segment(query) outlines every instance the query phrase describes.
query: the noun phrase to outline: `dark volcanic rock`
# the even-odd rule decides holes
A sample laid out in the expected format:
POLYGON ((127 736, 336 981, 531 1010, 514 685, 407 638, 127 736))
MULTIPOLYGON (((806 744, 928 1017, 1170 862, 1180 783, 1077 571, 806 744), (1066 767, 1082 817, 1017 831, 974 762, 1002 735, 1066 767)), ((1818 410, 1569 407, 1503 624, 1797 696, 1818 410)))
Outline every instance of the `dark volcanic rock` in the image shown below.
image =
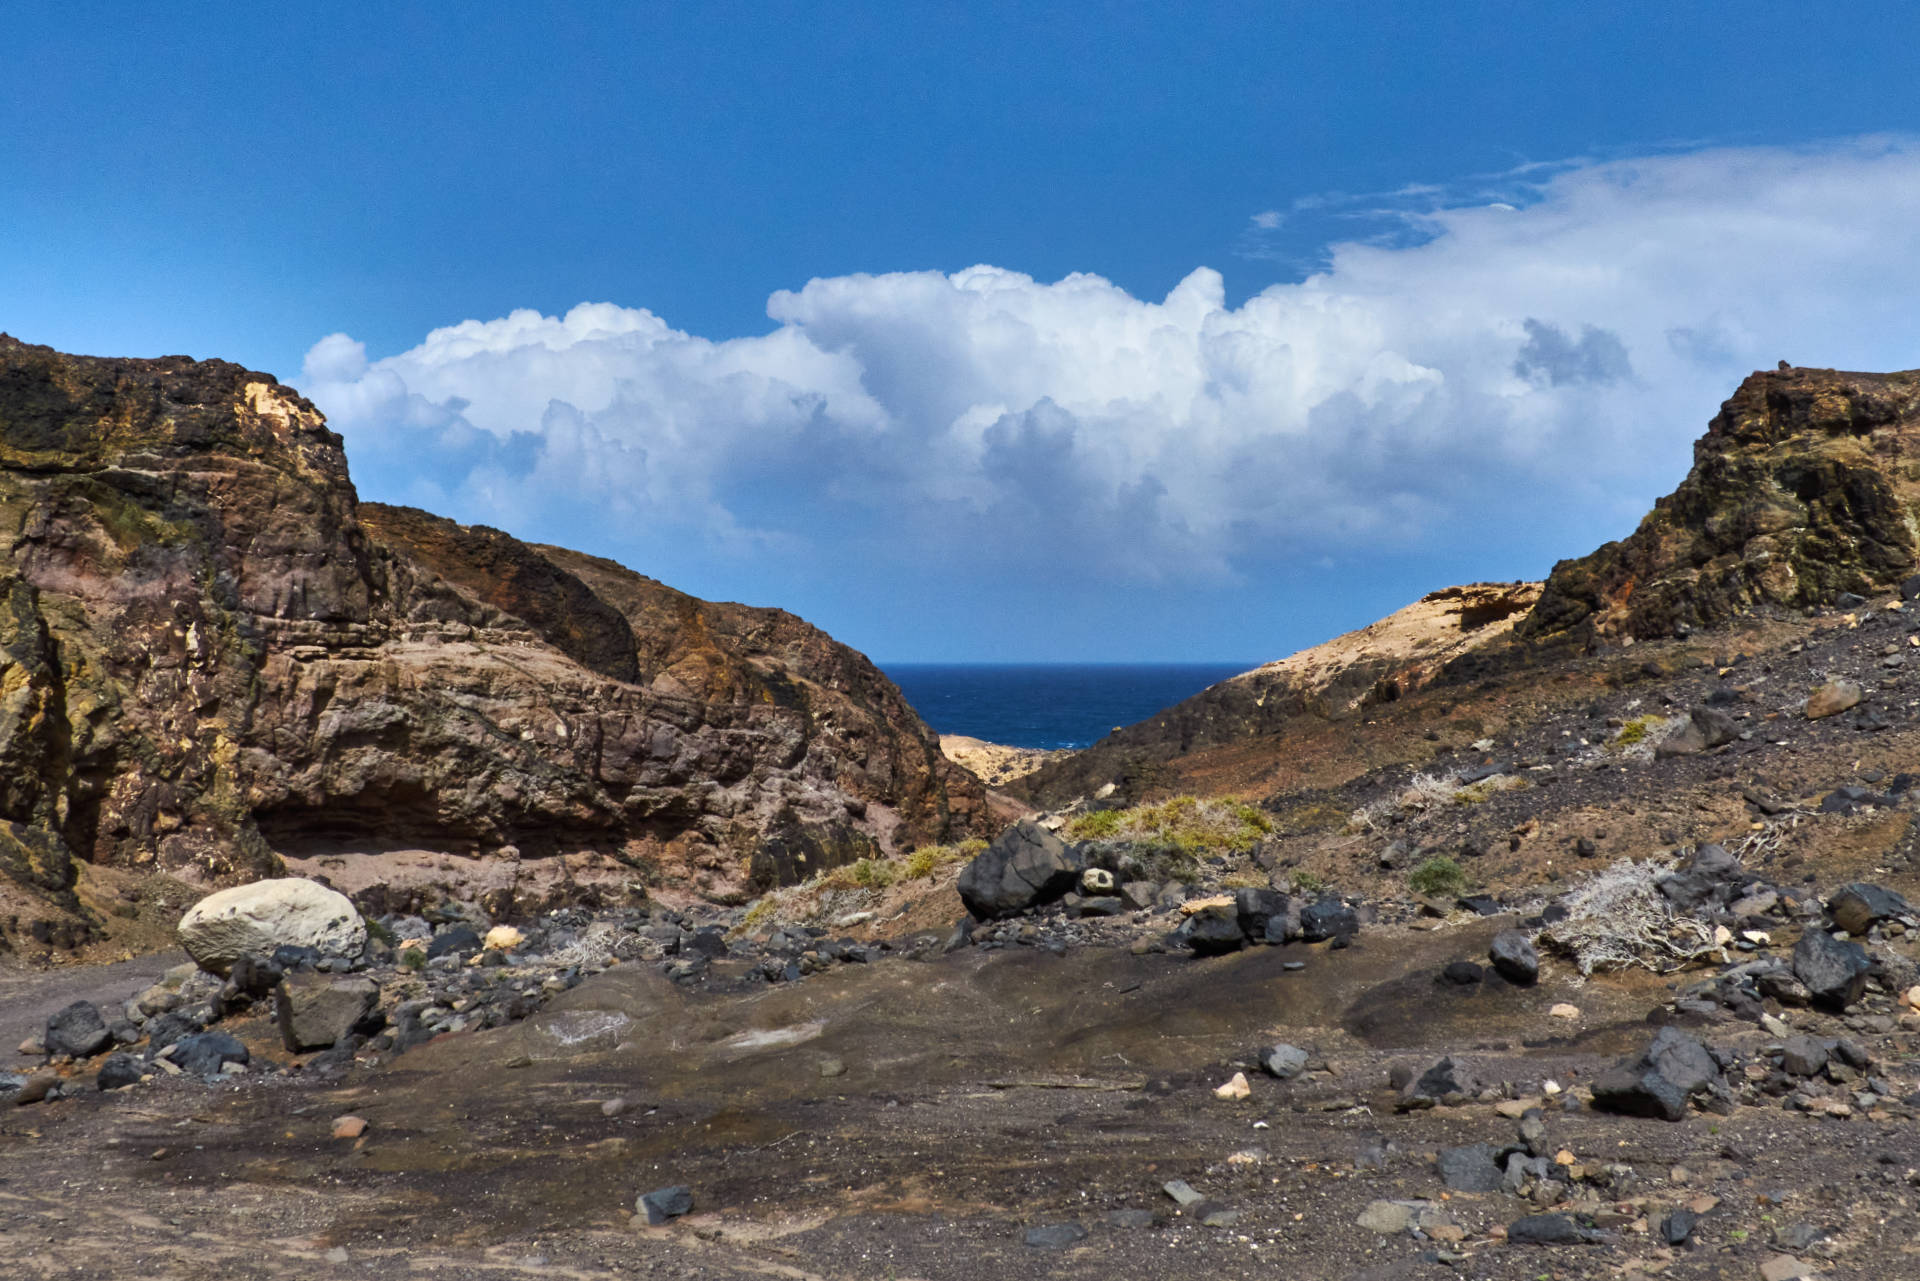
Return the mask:
POLYGON ((1300 937, 1305 942, 1314 943, 1351 935, 1359 930, 1358 918, 1354 909, 1332 896, 1325 896, 1304 907, 1301 912, 1300 937))
POLYGON ((1531 985, 1537 980, 1539 971, 1539 956, 1533 944, 1525 932, 1520 930, 1503 930, 1495 936, 1489 949, 1489 957, 1495 969, 1509 981, 1519 985, 1531 985))
POLYGON ((984 789, 941 755, 936 738, 871 662, 785 612, 695 600, 612 563, 411 511, 358 503, 340 441, 309 402, 271 376, 219 361, 76 358, 0 336, 0 500, 12 531, 0 585, 0 650, 15 675, 0 736, 0 874, 78 921, 73 861, 168 872, 189 866, 219 884, 277 872, 275 854, 309 857, 382 840, 463 856, 576 854, 556 895, 632 879, 613 851, 647 860, 665 882, 717 894, 803 877, 886 847, 970 836, 984 821, 984 789))
POLYGON ((1598 1234, 1589 1229, 1582 1228, 1570 1217, 1560 1214, 1536 1214, 1521 1218, 1508 1226, 1507 1239, 1510 1243, 1549 1245, 1560 1245, 1592 1243, 1599 1239, 1598 1234))
POLYGON ((650 1225, 658 1226, 690 1212, 693 1206, 693 1194, 691 1188, 685 1185, 676 1185, 651 1191, 639 1198, 639 1211, 645 1215, 650 1225))
POLYGON ((96 1076, 97 1089, 106 1091, 123 1088, 139 1084, 143 1075, 142 1063, 135 1056, 117 1052, 105 1060, 96 1076))
POLYGON ((65 1055, 75 1058, 87 1058, 106 1048, 112 1041, 111 1032, 97 1008, 90 1002, 76 1001, 48 1018, 43 1039, 48 1054, 65 1055))
POLYGON ((430 960, 449 955, 469 955, 482 949, 483 941, 479 933, 470 926, 456 924, 441 931, 430 941, 426 954, 430 960))
POLYGON ((1190 917, 1184 928, 1185 941, 1198 956, 1218 955, 1241 950, 1246 944, 1247 940, 1235 913, 1228 907, 1211 907, 1201 910, 1190 917))
POLYGON ((1058 899, 1074 888, 1083 869, 1081 862, 1056 835, 1035 823, 1024 819, 1006 830, 960 873, 957 889, 970 914, 985 920, 1013 915, 1027 908, 1058 899))
POLYGON ((200 1033, 185 1037, 174 1043, 169 1059, 186 1074, 204 1077, 217 1076, 226 1063, 247 1064, 251 1056, 245 1046, 231 1035, 218 1031, 200 1033))
POLYGON ((1808 989, 1813 1005, 1839 1012, 1860 999, 1871 965, 1863 948, 1853 942, 1840 942, 1818 927, 1808 927, 1792 952, 1792 968, 1794 975, 1808 989))
POLYGON ((1466 1066, 1448 1057, 1435 1062, 1417 1077, 1408 1079, 1395 1106, 1401 1111, 1431 1108, 1450 1100, 1459 1101, 1473 1096, 1479 1089, 1479 1082, 1466 1066))
POLYGON ((1719 1067, 1704 1046, 1676 1028, 1666 1027, 1658 1032, 1648 1049, 1636 1060, 1621 1064, 1601 1075, 1592 1083, 1593 1105, 1597 1110, 1676 1121, 1686 1117, 1689 1099, 1721 1080, 1719 1067))
POLYGON ((1241 929, 1249 939, 1258 942, 1286 942, 1286 926, 1290 903, 1288 895, 1271 889, 1241 888, 1235 894, 1235 908, 1241 929), (1281 924, 1280 938, 1274 938, 1270 927, 1275 920, 1281 924))
POLYGON ((1872 883, 1854 883, 1843 887, 1828 900, 1828 912, 1838 927, 1856 936, 1865 934, 1873 925, 1888 919, 1912 915, 1912 909, 1905 899, 1896 892, 1872 883))
POLYGON ((1456 1191, 1479 1192, 1498 1191, 1502 1185, 1504 1173, 1500 1163, 1500 1150, 1491 1144, 1477 1143, 1443 1149, 1438 1153, 1437 1167, 1439 1175, 1448 1188, 1456 1191))
POLYGON ((1754 374, 1725 402, 1694 450, 1694 467, 1673 494, 1659 500, 1635 533, 1586 557, 1556 564, 1538 603, 1517 631, 1530 640, 1580 628, 1647 639, 1724 621, 1764 603, 1800 608, 1830 604, 1844 591, 1870 595, 1895 588, 1915 570, 1916 538, 1908 519, 1920 482, 1890 461, 1900 454, 1888 441, 1920 435, 1920 373, 1864 374, 1793 368, 1754 374))
POLYGON ((288 974, 276 993, 276 1019, 286 1049, 295 1053, 329 1048, 363 1027, 375 1008, 379 990, 371 980, 360 977, 337 977, 315 973, 288 974))

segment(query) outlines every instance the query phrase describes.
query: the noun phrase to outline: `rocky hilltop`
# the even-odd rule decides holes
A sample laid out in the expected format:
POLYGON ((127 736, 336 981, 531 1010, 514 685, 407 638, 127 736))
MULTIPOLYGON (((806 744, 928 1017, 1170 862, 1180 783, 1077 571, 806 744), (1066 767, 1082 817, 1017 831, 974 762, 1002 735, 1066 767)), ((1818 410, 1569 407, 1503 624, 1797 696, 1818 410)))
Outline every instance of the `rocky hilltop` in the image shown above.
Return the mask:
POLYGON ((1895 587, 1915 570, 1920 528, 1920 372, 1870 374, 1784 367, 1750 376, 1724 405, 1695 446, 1693 469, 1672 494, 1661 498, 1632 536, 1555 567, 1534 610, 1518 630, 1521 637, 1540 638, 1571 631, 1646 639, 1722 622, 1767 605, 1802 609, 1833 604, 1844 594, 1866 596, 1895 587))
POLYGON ((83 868, 133 898, 142 873, 215 886, 316 859, 378 896, 393 851, 426 851, 443 874, 482 873, 506 911, 607 887, 652 882, 725 899, 874 852, 971 834, 983 820, 981 784, 941 756, 936 739, 872 663, 789 613, 699 601, 607 561, 356 499, 341 441, 311 404, 270 376, 220 361, 77 358, 0 335, 0 872, 0 926, 43 942, 79 942, 100 919, 83 868))
POLYGON ((1395 739, 1361 741, 1336 730, 1419 688, 1452 688, 1464 697, 1476 684, 1531 673, 1543 679, 1571 657, 1735 622, 1856 604, 1898 587, 1920 567, 1920 372, 1873 374, 1784 367, 1747 377, 1696 443, 1691 471, 1627 538, 1556 566, 1544 584, 1474 585, 1436 592, 1376 624, 1222 683, 1012 785, 1043 804, 1060 804, 1108 786, 1123 800, 1184 787, 1262 788, 1284 775, 1301 780, 1286 758, 1340 756, 1343 763, 1320 776, 1333 782, 1369 767, 1419 761, 1427 749, 1395 739))

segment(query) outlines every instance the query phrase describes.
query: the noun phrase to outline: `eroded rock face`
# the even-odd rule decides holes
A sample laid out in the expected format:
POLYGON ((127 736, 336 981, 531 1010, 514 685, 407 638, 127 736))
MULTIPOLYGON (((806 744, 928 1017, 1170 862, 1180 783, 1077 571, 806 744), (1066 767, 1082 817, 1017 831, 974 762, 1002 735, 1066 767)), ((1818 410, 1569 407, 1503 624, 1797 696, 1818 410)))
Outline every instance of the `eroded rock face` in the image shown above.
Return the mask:
POLYGON ((1632 536, 1556 566, 1537 605, 1517 631, 1524 638, 1540 638, 1578 628, 1642 638, 1670 635, 1680 626, 1711 625, 1763 604, 1803 608, 1831 604, 1844 592, 1866 595, 1896 590, 1916 566, 1915 510, 1920 509, 1920 480, 1910 473, 1920 454, 1920 372, 1866 374, 1804 368, 1754 374, 1726 401, 1695 448, 1694 467, 1674 493, 1660 500, 1632 536))
POLYGON ((900 845, 970 836, 984 821, 984 794, 869 661, 785 612, 701 602, 611 563, 410 511, 358 503, 340 441, 309 402, 271 377, 220 361, 75 358, 0 336, 0 855, 0 872, 55 912, 74 912, 75 860, 163 871, 215 886, 278 873, 285 858, 417 849, 472 857, 562 855, 541 894, 568 896, 593 876, 681 884, 722 898, 900 845))

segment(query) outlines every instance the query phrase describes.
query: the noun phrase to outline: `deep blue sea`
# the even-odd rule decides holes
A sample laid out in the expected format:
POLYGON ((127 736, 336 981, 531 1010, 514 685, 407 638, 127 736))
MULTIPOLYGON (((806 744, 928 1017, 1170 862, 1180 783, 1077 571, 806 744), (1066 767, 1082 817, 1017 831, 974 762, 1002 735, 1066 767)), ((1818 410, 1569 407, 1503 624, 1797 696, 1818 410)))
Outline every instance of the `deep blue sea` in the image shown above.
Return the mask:
POLYGON ((1258 662, 1200 664, 1029 664, 1023 665, 887 664, 882 668, 937 733, 967 735, 999 744, 1049 749, 1085 747, 1117 727, 1143 720, 1227 677, 1258 666, 1258 662))

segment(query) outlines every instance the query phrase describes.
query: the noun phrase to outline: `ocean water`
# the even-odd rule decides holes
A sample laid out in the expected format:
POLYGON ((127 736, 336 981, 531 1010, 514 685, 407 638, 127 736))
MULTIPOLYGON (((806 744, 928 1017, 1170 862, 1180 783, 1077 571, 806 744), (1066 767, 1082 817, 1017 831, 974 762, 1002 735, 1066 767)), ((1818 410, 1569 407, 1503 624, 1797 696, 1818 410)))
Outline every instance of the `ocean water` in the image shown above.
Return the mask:
POLYGON ((885 664, 882 668, 937 733, 966 735, 1000 744, 1048 749, 1085 747, 1120 726, 1143 720, 1225 678, 1258 666, 1258 662, 1199 664, 885 664))

